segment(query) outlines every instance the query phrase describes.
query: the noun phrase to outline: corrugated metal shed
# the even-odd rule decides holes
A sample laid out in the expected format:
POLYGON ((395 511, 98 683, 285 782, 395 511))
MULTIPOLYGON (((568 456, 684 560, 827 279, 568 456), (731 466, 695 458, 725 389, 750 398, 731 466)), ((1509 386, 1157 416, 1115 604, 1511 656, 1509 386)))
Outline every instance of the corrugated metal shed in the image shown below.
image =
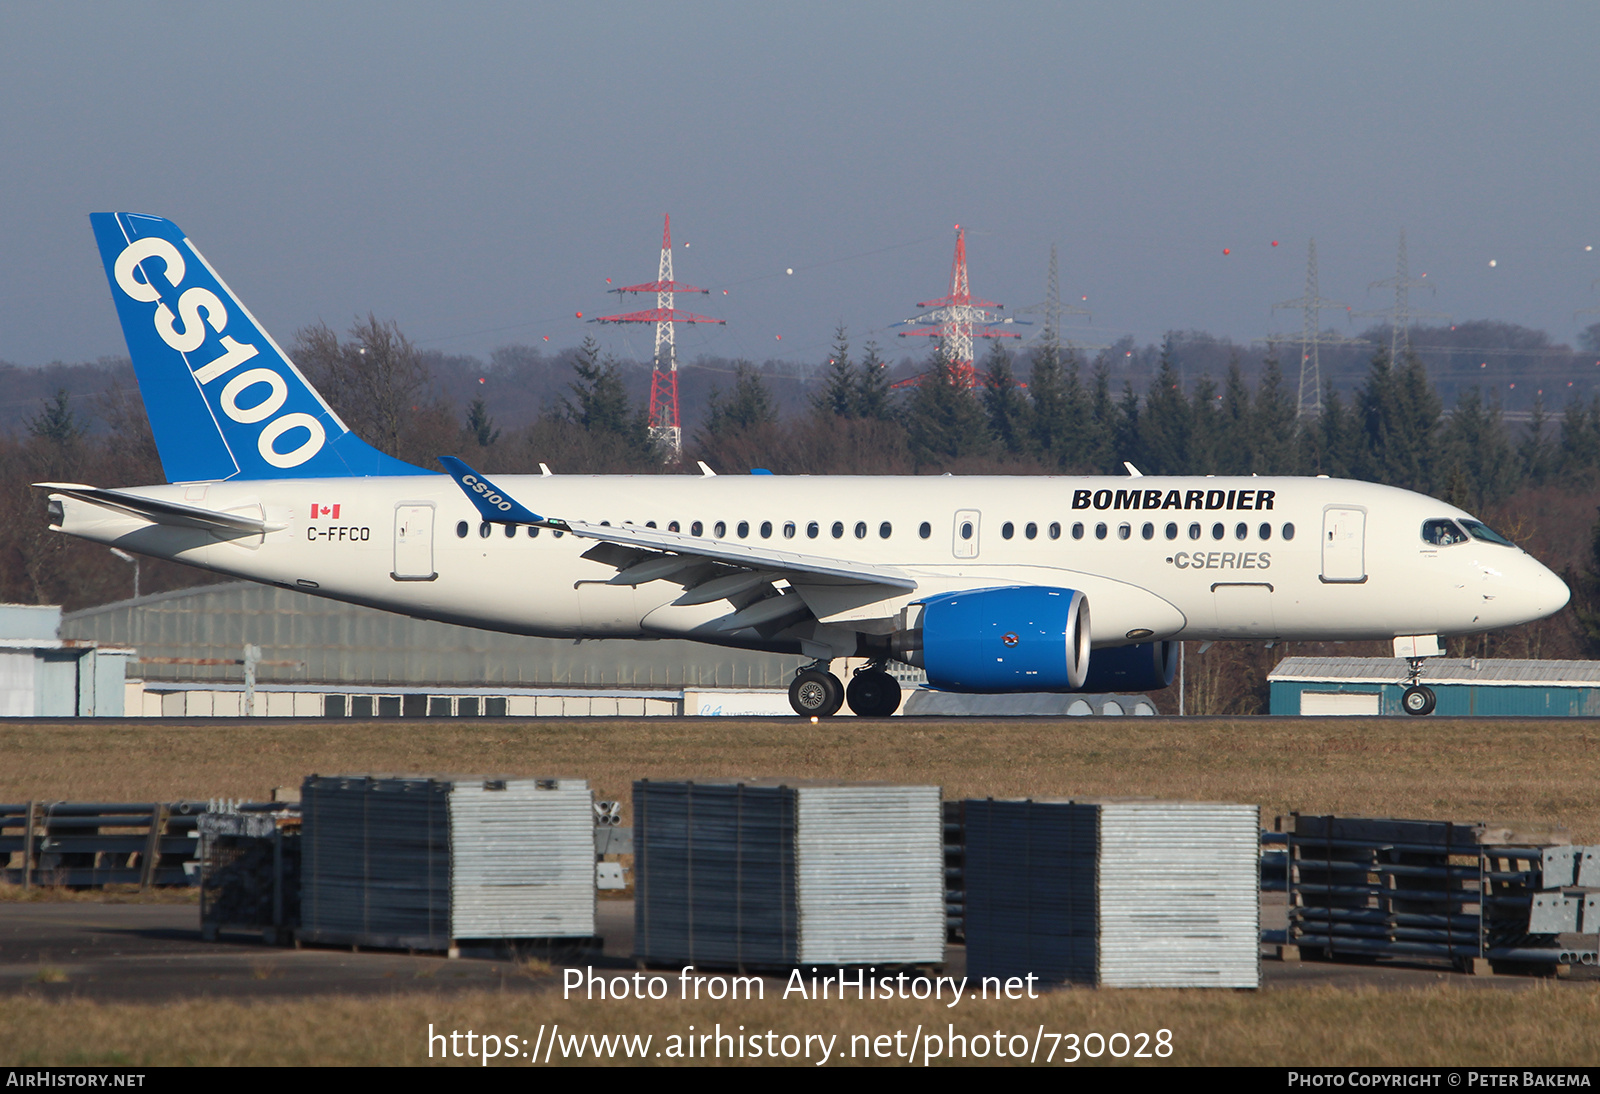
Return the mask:
MULTIPOLYGON (((301 667, 262 664, 257 670, 258 681, 287 683, 336 682, 371 686, 466 685, 669 687, 702 686, 786 688, 803 658, 726 649, 680 640, 574 640, 532 638, 422 620, 255 583, 232 583, 164 593, 70 613, 61 620, 61 637, 91 639, 106 645, 135 646, 143 658, 236 660, 246 642, 262 646, 264 660, 299 662, 301 667)), ((242 680, 241 666, 161 663, 147 660, 129 669, 149 680, 242 680)))
POLYGON ((481 777, 375 776, 313 776, 303 782, 302 935, 308 941, 393 948, 446 950, 458 939, 588 938, 594 935, 594 860, 592 796, 585 780, 481 777))
POLYGON ((1256 806, 1210 803, 1135 801, 1056 802, 971 800, 965 804, 965 927, 969 976, 1039 976, 1041 980, 1130 987, 1255 987, 1259 985, 1259 810, 1256 806))
POLYGON ((703 967, 773 968, 804 964, 888 966, 942 962, 945 936, 943 825, 939 788, 827 784, 663 783, 643 781, 634 784, 635 952, 640 959, 657 964, 696 964, 703 967))
MULTIPOLYGON (((1429 658, 1424 661, 1422 682, 1434 690, 1438 698, 1436 716, 1600 716, 1600 661, 1429 658)), ((1407 684, 1407 662, 1397 658, 1286 657, 1269 675, 1272 714, 1290 715, 1342 708, 1338 696, 1374 695, 1377 714, 1401 714, 1400 697, 1407 684)))

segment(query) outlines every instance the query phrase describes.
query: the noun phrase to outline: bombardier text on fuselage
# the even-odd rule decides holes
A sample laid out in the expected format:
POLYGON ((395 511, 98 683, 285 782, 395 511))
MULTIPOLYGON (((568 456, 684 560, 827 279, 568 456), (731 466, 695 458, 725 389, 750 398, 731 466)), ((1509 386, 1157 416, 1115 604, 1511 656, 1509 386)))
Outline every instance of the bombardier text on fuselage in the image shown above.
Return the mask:
POLYGON ((925 668, 931 687, 967 692, 1141 690, 1170 684, 1178 639, 1422 639, 1508 627, 1559 611, 1569 592, 1547 568, 1459 509, 1410 491, 1327 478, 1121 478, 665 476, 493 476, 446 457, 446 475, 396 461, 354 436, 175 225, 158 217, 106 213, 91 218, 169 484, 113 489, 49 483, 53 528, 110 546, 404 614, 523 634, 580 637, 673 637, 809 656, 789 690, 796 711, 826 717, 847 701, 857 714, 892 714, 901 695, 884 666, 893 658, 925 668), (829 666, 845 656, 868 659, 845 688, 829 666))

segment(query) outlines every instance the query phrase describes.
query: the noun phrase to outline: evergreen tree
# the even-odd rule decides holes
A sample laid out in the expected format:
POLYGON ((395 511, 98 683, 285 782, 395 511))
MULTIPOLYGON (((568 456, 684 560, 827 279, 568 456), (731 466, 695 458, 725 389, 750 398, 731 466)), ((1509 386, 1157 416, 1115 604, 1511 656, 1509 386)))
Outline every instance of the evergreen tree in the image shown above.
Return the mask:
POLYGON ((929 370, 921 376, 907 410, 906 426, 910 453, 918 466, 940 466, 953 460, 983 454, 990 445, 984 408, 958 374, 942 340, 935 349, 929 370))
POLYGON ((751 362, 742 360, 735 364, 735 386, 731 396, 725 400, 720 390, 713 390, 708 401, 708 413, 704 433, 712 438, 721 438, 736 433, 747 432, 756 427, 775 423, 778 417, 776 406, 762 377, 751 362))
POLYGON ((1031 404, 1031 427, 1033 448, 1047 465, 1059 467, 1067 462, 1068 451, 1073 447, 1069 432, 1066 385, 1059 349, 1054 343, 1047 342, 1035 350, 1027 393, 1031 404))
POLYGON ((487 410, 486 402, 481 395, 474 398, 469 405, 464 430, 470 440, 475 441, 480 448, 487 448, 494 444, 499 438, 501 431, 494 427, 492 419, 487 410))
POLYGON ((1183 392, 1180 376, 1172 359, 1169 345, 1164 347, 1144 405, 1143 419, 1139 428, 1142 463, 1135 462, 1143 473, 1180 475, 1202 472, 1191 464, 1189 448, 1194 421, 1194 412, 1183 392))
POLYGON ((1577 397, 1570 398, 1563 414, 1561 433, 1558 444, 1558 459, 1563 475, 1571 479, 1589 479, 1600 465, 1600 394, 1588 403, 1577 397))
POLYGON ((1553 455, 1546 433, 1549 421, 1544 405, 1543 395, 1541 390, 1536 396, 1531 409, 1527 428, 1517 450, 1519 475, 1522 481, 1533 486, 1542 485, 1549 477, 1553 455))
POLYGON ((1097 469, 1102 473, 1112 473, 1122 470, 1122 463, 1127 462, 1139 466, 1148 462, 1143 445, 1141 410, 1138 396, 1130 381, 1125 381, 1122 397, 1107 418, 1111 441, 1106 458, 1097 469))
POLYGON ((1297 473, 1303 465, 1298 456, 1297 409, 1284 389, 1282 373, 1275 352, 1269 351, 1264 361, 1251 416, 1254 441, 1254 461, 1250 470, 1262 475, 1283 475, 1297 473))
POLYGON ((841 324, 836 329, 835 341, 830 353, 829 366, 823 388, 813 399, 813 409, 821 415, 849 419, 861 416, 859 379, 850 358, 850 350, 846 328, 841 324))
POLYGON ((1031 408, 1021 386, 1015 377, 1012 357, 1001 339, 994 339, 984 362, 984 401, 991 435, 999 447, 1008 455, 1018 457, 1029 454, 1034 448, 1032 435, 1031 408))
MULTIPOLYGON (((1121 467, 1115 455, 1116 445, 1126 432, 1131 436, 1137 428, 1136 418, 1132 430, 1123 430, 1123 417, 1110 392, 1110 370, 1108 362, 1101 360, 1096 367, 1089 401, 1090 415, 1081 449, 1083 456, 1075 468, 1085 472, 1108 472, 1121 467)), ((1136 399, 1132 409, 1137 414, 1136 399)), ((1126 394, 1132 397, 1131 386, 1126 394)))
MULTIPOLYGON (((1256 431, 1257 425, 1251 404, 1249 392, 1244 381, 1239 356, 1237 352, 1231 355, 1218 415, 1217 472, 1225 474, 1246 475, 1255 469, 1257 448, 1260 442, 1256 431)), ((1199 402, 1198 396, 1195 402, 1198 410, 1199 402)))
POLYGON ((1442 446, 1447 470, 1445 480, 1452 495, 1446 499, 1469 511, 1480 512, 1505 499, 1512 490, 1517 469, 1510 441, 1505 432, 1499 403, 1484 407, 1480 389, 1474 387, 1461 391, 1454 413, 1442 432, 1442 446))
POLYGON ((1203 375, 1196 383, 1191 406, 1192 420, 1185 466, 1194 474, 1222 474, 1243 473, 1230 470, 1237 462, 1227 450, 1224 441, 1226 426, 1215 382, 1207 375, 1203 375))
POLYGON ((877 344, 869 341, 866 346, 866 353, 860 364, 857 386, 857 412, 861 419, 885 422, 894 421, 896 414, 892 397, 887 363, 880 358, 877 344))
POLYGON ((1361 457, 1358 428, 1354 412, 1347 408, 1330 380, 1323 395, 1323 409, 1314 429, 1307 429, 1304 434, 1309 451, 1305 463, 1314 473, 1336 478, 1355 478, 1361 457))
POLYGON ((54 397, 43 402, 40 412, 26 421, 30 442, 29 462, 33 468, 29 476, 55 480, 75 478, 84 456, 82 442, 86 429, 70 406, 70 393, 64 388, 59 388, 54 397))
POLYGON ((1357 413, 1361 424, 1363 474, 1377 481, 1426 493, 1430 490, 1435 453, 1435 440, 1440 414, 1439 402, 1419 360, 1410 352, 1397 371, 1382 351, 1374 359, 1358 401, 1357 413))
POLYGON ((577 378, 569 387, 574 399, 564 399, 565 417, 603 445, 617 445, 630 458, 647 459, 651 456, 653 447, 645 414, 632 408, 620 375, 619 365, 612 357, 602 355, 598 342, 591 336, 583 341, 573 365, 577 378))

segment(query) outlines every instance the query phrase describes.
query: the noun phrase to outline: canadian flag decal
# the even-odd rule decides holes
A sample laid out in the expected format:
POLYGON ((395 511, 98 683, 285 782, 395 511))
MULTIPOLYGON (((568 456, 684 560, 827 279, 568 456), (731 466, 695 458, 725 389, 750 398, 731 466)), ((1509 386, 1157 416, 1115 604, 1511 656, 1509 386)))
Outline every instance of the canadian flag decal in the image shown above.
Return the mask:
POLYGON ((310 507, 310 513, 311 519, 325 518, 340 519, 340 504, 336 503, 331 506, 323 505, 313 502, 310 507))

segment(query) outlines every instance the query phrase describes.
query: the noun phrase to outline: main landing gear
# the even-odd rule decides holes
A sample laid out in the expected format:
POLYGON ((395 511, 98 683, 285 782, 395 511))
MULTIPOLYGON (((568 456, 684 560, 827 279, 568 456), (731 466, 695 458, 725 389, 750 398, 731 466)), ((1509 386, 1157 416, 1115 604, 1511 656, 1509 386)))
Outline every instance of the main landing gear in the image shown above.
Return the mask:
POLYGON ((1436 709, 1437 697, 1432 689, 1420 684, 1420 677, 1425 658, 1413 657, 1408 659, 1408 685, 1402 696, 1402 707, 1407 715, 1420 716, 1429 715, 1436 709))
POLYGON ((823 718, 833 716, 847 700, 851 710, 859 717, 885 717, 893 714, 900 706, 901 690, 896 680, 882 668, 882 662, 872 661, 856 672, 847 689, 828 668, 828 662, 818 661, 799 669, 789 688, 789 698, 794 711, 803 717, 823 718))

